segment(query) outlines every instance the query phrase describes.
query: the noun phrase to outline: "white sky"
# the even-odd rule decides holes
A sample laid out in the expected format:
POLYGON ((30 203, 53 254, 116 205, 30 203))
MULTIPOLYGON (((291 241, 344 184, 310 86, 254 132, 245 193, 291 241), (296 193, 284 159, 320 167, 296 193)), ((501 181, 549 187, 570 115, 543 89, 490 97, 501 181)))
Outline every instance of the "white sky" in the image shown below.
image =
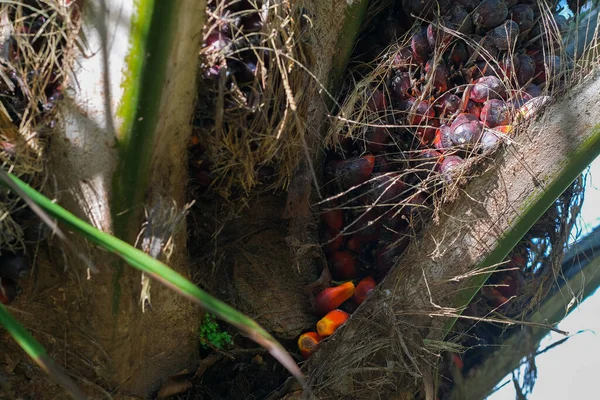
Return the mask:
MULTIPOLYGON (((538 369, 538 377, 532 393, 528 400, 543 400, 600 399, 598 392, 598 381, 600 377, 600 291, 595 292, 558 325, 559 329, 569 332, 573 336, 566 342, 539 356, 536 361, 538 369)), ((600 223, 600 156, 590 166, 591 172, 587 184, 584 201, 581 213, 581 218, 584 225, 583 236, 600 223)), ((515 400, 515 392, 511 382, 489 397, 488 400, 515 400)), ((542 340, 541 348, 562 339, 562 335, 552 333, 542 340)))

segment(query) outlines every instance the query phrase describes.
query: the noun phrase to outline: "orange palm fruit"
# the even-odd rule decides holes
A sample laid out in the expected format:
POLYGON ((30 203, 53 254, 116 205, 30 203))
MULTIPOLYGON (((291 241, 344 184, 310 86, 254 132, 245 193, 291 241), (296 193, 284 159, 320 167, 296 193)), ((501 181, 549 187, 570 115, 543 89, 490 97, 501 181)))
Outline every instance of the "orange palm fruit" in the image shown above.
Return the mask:
POLYGON ((315 310, 318 315, 322 316, 339 307, 344 302, 353 296, 355 289, 353 282, 347 282, 337 286, 325 289, 318 294, 315 299, 315 310))
POLYGON ((375 288, 377 284, 374 278, 369 276, 360 281, 356 287, 354 295, 354 301, 360 305, 366 298, 375 288))
POLYGON ((350 316, 347 312, 340 310, 333 310, 326 314, 322 319, 318 321, 316 326, 318 334, 322 337, 327 337, 331 335, 343 324, 348 320, 350 316))
POLYGON ((298 342, 298 346, 303 357, 308 358, 316 349, 318 345, 322 338, 318 333, 314 332, 306 332, 299 337, 298 342))

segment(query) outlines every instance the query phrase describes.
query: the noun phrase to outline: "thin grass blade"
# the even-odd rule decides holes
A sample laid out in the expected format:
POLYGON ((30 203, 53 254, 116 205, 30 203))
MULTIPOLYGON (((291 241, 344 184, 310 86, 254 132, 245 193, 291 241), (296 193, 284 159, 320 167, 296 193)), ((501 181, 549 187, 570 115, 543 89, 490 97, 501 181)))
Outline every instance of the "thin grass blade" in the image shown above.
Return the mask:
POLYGON ((51 358, 47 354, 43 346, 33 338, 21 324, 10 314, 5 306, 0 303, 0 325, 4 327, 7 331, 19 345, 32 359, 39 367, 47 373, 68 392, 73 399, 80 400, 86 399, 86 397, 73 381, 62 368, 55 364, 51 358))

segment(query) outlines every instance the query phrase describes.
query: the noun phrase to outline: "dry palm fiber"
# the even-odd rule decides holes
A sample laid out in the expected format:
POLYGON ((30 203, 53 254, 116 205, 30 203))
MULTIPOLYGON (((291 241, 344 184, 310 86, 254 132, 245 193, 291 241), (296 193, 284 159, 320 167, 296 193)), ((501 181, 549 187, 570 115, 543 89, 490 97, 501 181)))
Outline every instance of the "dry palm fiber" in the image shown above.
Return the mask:
MULTIPOLYGON (((39 189, 45 180, 43 169, 45 149, 55 124, 55 104, 61 98, 70 58, 70 51, 75 46, 78 29, 78 6, 76 2, 66 2, 62 0, 26 0, 0 3, 0 53, 0 160, 2 167, 39 189)), ((0 252, 23 252, 27 241, 38 240, 39 226, 17 198, 5 191, 0 191, 0 252)))
POLYGON ((213 1, 208 4, 208 22, 205 29, 204 46, 200 52, 203 62, 201 73, 208 91, 201 94, 195 118, 196 126, 195 132, 197 145, 194 150, 192 169, 200 185, 209 185, 226 199, 243 198, 259 186, 261 190, 287 189, 291 179, 314 139, 307 130, 306 117, 313 87, 305 66, 311 63, 303 47, 302 37, 305 21, 299 6, 286 2, 258 1, 213 1))

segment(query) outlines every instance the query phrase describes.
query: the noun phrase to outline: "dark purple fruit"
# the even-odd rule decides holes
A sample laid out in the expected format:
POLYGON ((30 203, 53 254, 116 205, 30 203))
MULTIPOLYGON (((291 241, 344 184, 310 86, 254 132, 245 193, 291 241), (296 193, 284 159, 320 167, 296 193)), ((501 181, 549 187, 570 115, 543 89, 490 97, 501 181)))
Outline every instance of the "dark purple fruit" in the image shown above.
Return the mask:
POLYGON ((495 99, 486 101, 481 112, 480 119, 486 126, 491 128, 502 125, 506 125, 510 123, 511 119, 510 111, 508 107, 504 101, 495 99))
POLYGON ((447 15, 448 21, 451 25, 453 29, 461 33, 465 34, 469 34, 473 32, 473 25, 468 11, 462 6, 458 4, 454 4, 451 8, 447 15))
POLYGON ((472 53, 476 53, 476 61, 483 61, 487 62, 493 59, 496 59, 498 55, 498 50, 495 46, 492 40, 488 37, 481 38, 481 36, 473 35, 468 43, 469 51, 472 53))
POLYGON ((541 57, 537 60, 535 60, 536 69, 534 83, 539 84, 544 83, 547 79, 553 77, 557 73, 560 68, 561 64, 561 60, 559 56, 546 55, 545 57, 541 57))
POLYGON ((438 166, 437 170, 444 178, 448 182, 452 181, 454 175, 459 172, 464 161, 461 157, 455 156, 446 156, 443 160, 438 166))
POLYGON ((480 139, 483 128, 482 122, 472 114, 460 114, 450 126, 450 139, 454 145, 465 147, 476 144, 480 139))
POLYGON ((389 173, 376 176, 374 175, 369 181, 367 186, 368 188, 367 194, 364 198, 364 203, 369 206, 377 204, 380 205, 391 205, 391 203, 397 203, 404 194, 406 187, 405 183, 401 180, 401 175, 397 173, 389 173))
POLYGON ((493 43, 495 47, 501 50, 505 51, 509 49, 513 49, 515 45, 519 35, 519 27, 516 22, 511 20, 507 20, 501 25, 497 27, 488 33, 488 36, 493 43))
POLYGON ((424 101, 420 101, 414 98, 410 98, 400 103, 400 109, 405 110, 408 115, 408 121, 410 125, 418 125, 425 122, 429 119, 435 118, 435 113, 434 109, 430 106, 428 102, 424 101))
POLYGON ((471 88, 470 99, 476 102, 482 103, 490 99, 502 99, 506 97, 506 90, 501 80, 494 76, 484 76, 474 81, 473 87, 471 88))
POLYGON ((524 85, 528 82, 534 77, 536 68, 534 60, 526 54, 518 54, 519 65, 516 74, 517 81, 520 85, 524 85))
POLYGON ((467 103, 465 112, 469 114, 474 115, 478 120, 480 117, 482 107, 480 103, 477 103, 471 100, 470 99, 467 103))
POLYGON ((335 177, 343 189, 348 189, 354 186, 360 185, 369 179, 374 168, 375 158, 371 155, 367 155, 360 157, 352 158, 340 161, 334 161, 332 165, 335 177))
POLYGON ((487 30, 498 26, 508 17, 508 9, 504 0, 483 0, 474 11, 472 16, 473 22, 478 28, 487 30))
POLYGON ((0 278, 7 278, 16 281, 20 279, 25 278, 29 273, 31 269, 28 257, 23 254, 5 254, 0 257, 0 278))
POLYGON ((542 91, 540 87, 537 85, 532 83, 525 88, 525 93, 526 93, 532 98, 534 98, 542 95, 542 91))
POLYGON ((461 99, 457 95, 447 92, 446 92, 436 100, 433 104, 433 106, 438 115, 441 116, 452 114, 456 112, 459 108, 461 104, 461 99))
POLYGON ((257 32, 261 30, 263 26, 263 23, 258 12, 254 12, 246 15, 242 17, 242 25, 244 32, 257 32))
POLYGON ((534 14, 533 10, 529 5, 525 4, 519 4, 509 10, 509 18, 518 24, 521 33, 526 33, 533 28, 534 24, 534 14))
POLYGON ((471 12, 472 11, 480 4, 480 0, 455 0, 455 3, 460 5, 464 7, 467 11, 471 12))
POLYGON ((483 152, 486 153, 493 150, 499 145, 500 141, 499 137, 493 130, 485 128, 480 141, 480 145, 483 152))
POLYGON ((425 67, 426 77, 426 81, 432 84, 433 87, 437 89, 441 93, 445 93, 448 89, 448 78, 449 72, 445 65, 441 63, 433 67, 434 63, 433 58, 427 62, 425 67))
POLYGON ((411 79, 409 73, 405 72, 401 72, 396 74, 392 80, 390 87, 390 92, 393 98, 399 100, 403 100, 407 98, 410 90, 412 86, 411 79))
POLYGON ((418 63, 423 64, 429 59, 430 47, 427 38, 427 34, 426 29, 423 28, 413 35, 411 42, 411 47, 413 55, 413 59, 418 63))
POLYGON ((560 15, 554 15, 554 20, 557 26, 560 33, 565 33, 569 28, 569 23, 566 17, 562 15, 558 14, 560 15))
POLYGON ((380 127, 375 127, 373 128, 369 128, 365 135, 365 145, 368 151, 374 153, 378 153, 385 152, 389 147, 391 137, 389 132, 386 128, 380 127))
POLYGON ((391 67, 397 70, 402 71, 408 71, 412 67, 416 67, 417 65, 413 59, 413 55, 412 48, 409 46, 398 49, 399 50, 393 55, 391 67))
POLYGON ((216 52, 220 51, 231 43, 231 39, 221 32, 216 30, 210 33, 203 44, 203 47, 208 48, 212 51, 216 52))

